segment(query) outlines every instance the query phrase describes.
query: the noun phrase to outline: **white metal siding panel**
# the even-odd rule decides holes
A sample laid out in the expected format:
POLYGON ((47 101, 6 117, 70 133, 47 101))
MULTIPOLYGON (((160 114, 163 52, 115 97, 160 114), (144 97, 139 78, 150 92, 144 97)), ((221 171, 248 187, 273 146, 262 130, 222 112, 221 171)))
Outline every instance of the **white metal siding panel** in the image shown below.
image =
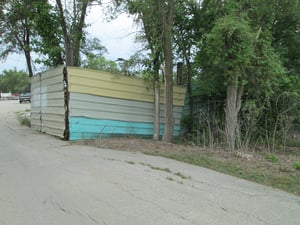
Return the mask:
POLYGON ((37 75, 32 77, 31 80, 31 128, 37 131, 41 131, 41 119, 40 121, 41 113, 41 107, 40 100, 41 96, 40 91, 40 74, 37 75))
POLYGON ((64 74, 63 76, 64 65, 56 68, 42 73, 36 76, 32 80, 32 93, 33 97, 32 106, 32 125, 33 129, 50 134, 56 136, 60 137, 64 137, 65 128, 65 114, 64 91, 64 74))

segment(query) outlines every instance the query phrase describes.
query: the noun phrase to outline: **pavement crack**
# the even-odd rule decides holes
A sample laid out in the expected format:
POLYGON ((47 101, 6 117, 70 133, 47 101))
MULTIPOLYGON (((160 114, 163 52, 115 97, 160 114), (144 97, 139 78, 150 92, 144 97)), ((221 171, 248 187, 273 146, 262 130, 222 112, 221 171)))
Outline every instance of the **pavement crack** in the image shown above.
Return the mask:
POLYGON ((58 206, 59 210, 60 210, 65 213, 68 214, 72 215, 72 212, 69 211, 63 207, 58 203, 55 204, 58 206))
POLYGON ((162 211, 167 214, 170 214, 179 218, 185 221, 187 221, 191 224, 197 225, 195 223, 189 219, 185 217, 184 216, 174 212, 169 211, 169 210, 164 208, 160 205, 155 202, 136 195, 130 191, 125 189, 125 188, 120 185, 117 186, 123 191, 130 195, 132 197, 143 202, 146 202, 154 206, 162 211))
MULTIPOLYGON (((93 217, 91 215, 87 214, 88 218, 97 224, 100 224, 100 222, 93 217)), ((106 223, 102 221, 102 224, 108 225, 106 223)))

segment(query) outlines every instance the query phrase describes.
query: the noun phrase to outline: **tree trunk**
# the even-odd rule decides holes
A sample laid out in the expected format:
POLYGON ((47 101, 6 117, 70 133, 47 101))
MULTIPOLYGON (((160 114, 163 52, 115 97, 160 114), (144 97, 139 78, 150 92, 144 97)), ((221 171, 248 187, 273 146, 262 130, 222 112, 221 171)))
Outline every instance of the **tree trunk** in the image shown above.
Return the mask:
POLYGON ((240 110, 241 104, 241 99, 243 92, 243 88, 238 88, 236 84, 232 81, 227 87, 226 107, 225 112, 225 128, 228 147, 231 150, 235 150, 236 145, 236 141, 239 137, 239 127, 238 115, 240 110))
POLYGON ((26 51, 25 49, 24 53, 25 51, 25 55, 28 71, 29 77, 32 77, 33 75, 33 73, 31 61, 31 56, 30 51, 26 51))
POLYGON ((159 140, 160 132, 160 93, 159 80, 156 79, 154 82, 154 101, 155 107, 154 122, 153 139, 154 140, 156 141, 159 140))
MULTIPOLYGON (((189 101, 189 118, 192 122, 194 118, 193 112, 194 114, 194 103, 192 95, 192 71, 191 62, 190 62, 188 57, 184 57, 186 58, 187 68, 187 77, 188 82, 187 86, 189 101)), ((192 133, 192 126, 193 122, 189 123, 189 128, 188 126, 189 133, 192 133)))
POLYGON ((162 41, 163 49, 165 60, 165 89, 164 87, 165 95, 165 127, 163 137, 163 142, 170 142, 172 141, 174 125, 173 110, 173 66, 172 43, 172 34, 173 14, 174 0, 168 0, 166 4, 164 1, 159 1, 159 6, 162 25, 162 35, 163 39, 162 41))
MULTIPOLYGON (((73 47, 73 62, 74 66, 80 66, 81 61, 80 58, 80 49, 82 41, 83 35, 83 29, 85 24, 85 20, 88 4, 89 1, 87 0, 82 0, 82 5, 81 12, 78 24, 75 24, 74 29, 73 40, 74 38, 73 47)), ((76 17, 76 15, 73 16, 76 17)), ((75 9, 74 10, 75 12, 75 9)))
POLYGON ((67 67, 68 66, 72 66, 74 65, 73 52, 73 46, 72 41, 67 28, 66 20, 64 14, 64 12, 61 0, 56 0, 57 5, 59 10, 60 15, 60 19, 61 27, 63 32, 65 48, 66 60, 65 58, 67 67))

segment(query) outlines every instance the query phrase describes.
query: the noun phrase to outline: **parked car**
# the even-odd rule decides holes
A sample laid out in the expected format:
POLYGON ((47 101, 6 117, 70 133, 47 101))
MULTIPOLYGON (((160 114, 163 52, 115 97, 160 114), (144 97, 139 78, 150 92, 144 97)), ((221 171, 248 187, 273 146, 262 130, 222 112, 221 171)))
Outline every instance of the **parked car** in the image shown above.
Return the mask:
POLYGON ((31 94, 29 93, 22 93, 21 95, 20 93, 19 100, 20 104, 24 102, 31 102, 31 94))

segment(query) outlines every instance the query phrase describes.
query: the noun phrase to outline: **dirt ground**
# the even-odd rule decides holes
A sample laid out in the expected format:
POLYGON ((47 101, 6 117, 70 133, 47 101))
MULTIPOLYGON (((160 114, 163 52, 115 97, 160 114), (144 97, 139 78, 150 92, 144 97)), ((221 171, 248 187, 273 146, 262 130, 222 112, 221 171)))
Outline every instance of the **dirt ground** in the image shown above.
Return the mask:
POLYGON ((234 152, 221 149, 209 149, 191 145, 165 143, 158 141, 154 141, 150 139, 144 139, 132 137, 120 137, 118 138, 113 138, 81 141, 80 144, 96 146, 101 148, 139 152, 154 155, 162 155, 165 153, 171 153, 182 154, 191 156, 196 155, 200 155, 214 160, 232 164, 251 171, 256 171, 258 170, 262 172, 281 174, 287 175, 290 174, 295 175, 300 177, 300 170, 293 169, 293 162, 300 162, 300 148, 290 148, 289 152, 284 154, 274 153, 272 154, 267 151, 252 151, 242 152, 236 151, 234 152), (266 159, 266 155, 275 155, 278 160, 275 162, 266 159))

